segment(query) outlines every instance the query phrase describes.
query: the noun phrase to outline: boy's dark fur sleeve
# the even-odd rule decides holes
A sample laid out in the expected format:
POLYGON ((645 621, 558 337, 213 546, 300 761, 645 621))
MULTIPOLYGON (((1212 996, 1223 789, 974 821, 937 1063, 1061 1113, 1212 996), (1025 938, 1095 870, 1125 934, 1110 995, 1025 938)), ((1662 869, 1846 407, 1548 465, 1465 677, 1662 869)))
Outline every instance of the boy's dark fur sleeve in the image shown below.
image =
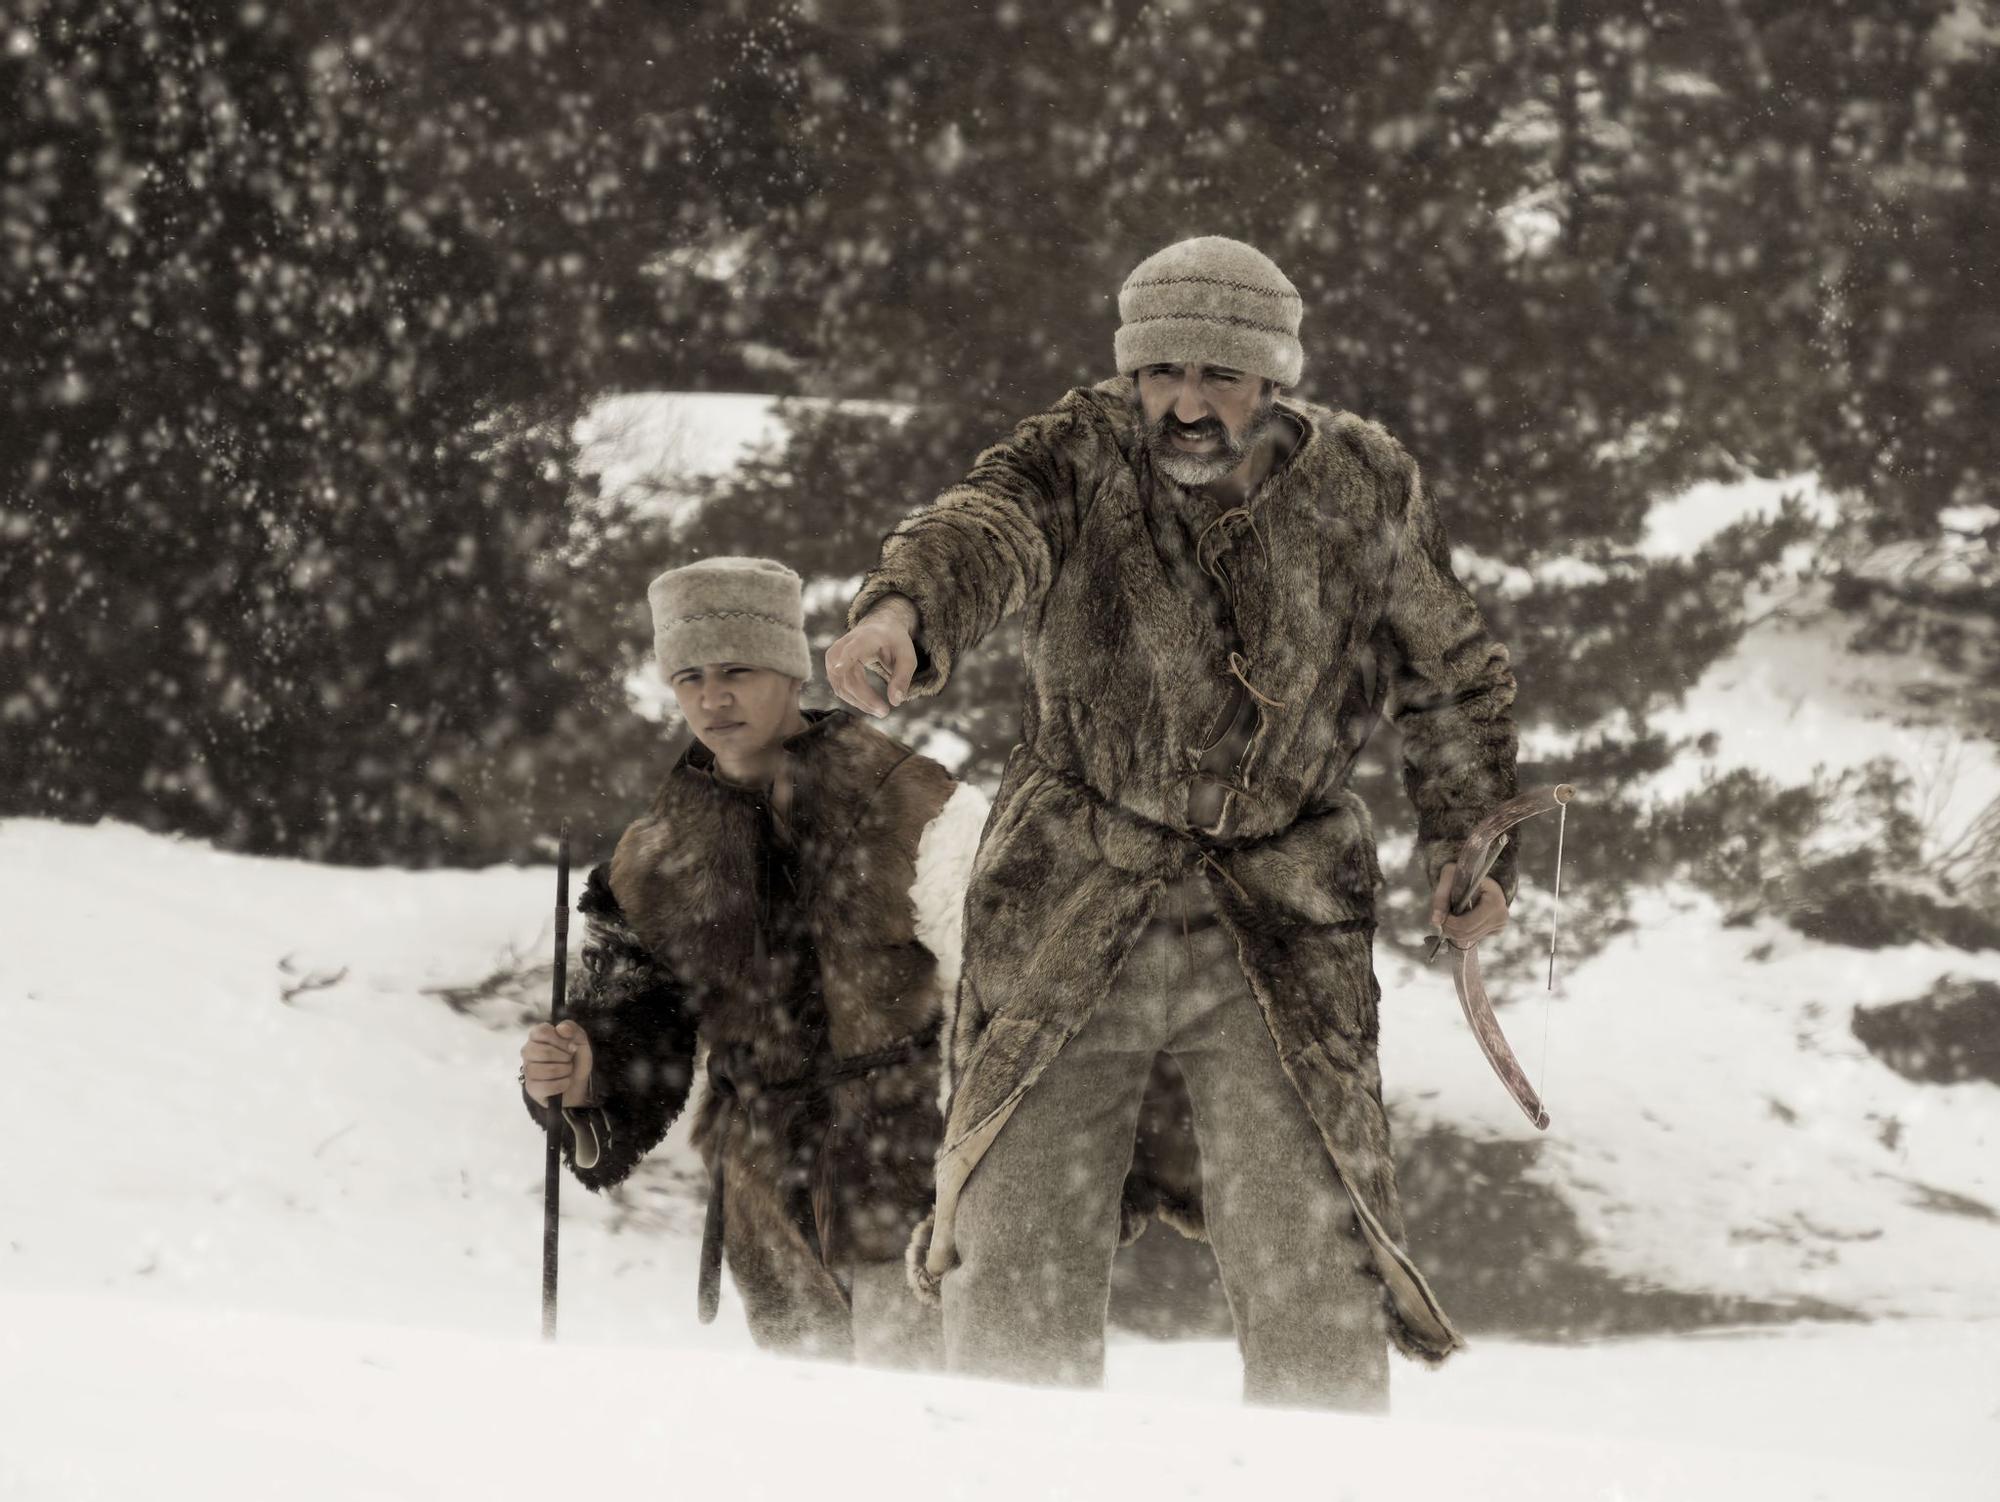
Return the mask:
MULTIPOLYGON (((564 1156, 578 1180, 592 1190, 607 1188, 629 1176, 643 1156, 663 1139, 685 1105, 691 1087, 696 1046, 695 1024, 675 976, 640 941, 610 890, 608 865, 592 869, 577 907, 588 929, 579 964, 568 983, 565 1013, 589 1035, 593 1056, 592 1083, 599 1105, 565 1110, 564 1156)), ((530 1116, 546 1127, 548 1109, 537 1105, 523 1093, 530 1116)))

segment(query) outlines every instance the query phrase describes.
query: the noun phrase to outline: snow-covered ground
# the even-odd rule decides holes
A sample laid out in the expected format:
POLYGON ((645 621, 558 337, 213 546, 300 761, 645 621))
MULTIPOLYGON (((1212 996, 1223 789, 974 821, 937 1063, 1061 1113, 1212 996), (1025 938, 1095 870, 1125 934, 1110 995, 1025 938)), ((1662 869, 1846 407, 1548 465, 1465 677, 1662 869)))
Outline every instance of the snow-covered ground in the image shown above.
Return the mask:
MULTIPOLYGON (((1913 990, 1943 967, 2000 975, 1994 956, 1825 951, 1776 929, 1726 929, 1698 899, 1661 897, 1648 926, 1572 973, 1551 1013, 1545 1091, 1557 1120, 1541 1170, 1584 1212, 1607 1268, 1674 1287, 1833 1300, 1892 1320, 1556 1348, 1486 1340, 1436 1374, 1399 1365, 1390 1420, 1243 1412, 1232 1350, 1212 1343, 1117 1345, 1109 1394, 1089 1398, 791 1365, 751 1351, 733 1303, 706 1329, 692 1318, 698 1213, 693 1166, 677 1131, 659 1173, 621 1201, 566 1194, 561 1350, 537 1344, 540 1148, 512 1082, 519 1033, 485 1003, 458 1012, 439 993, 539 956, 551 930, 551 872, 406 873, 243 858, 129 829, 0 823, 0 907, 17 921, 0 999, 30 1108, 1 1166, 0 1369, 9 1441, 0 1450, 0 1497, 119 1496, 166 1475, 168 1493, 348 1496, 526 1495, 554 1484, 749 1482, 778 1491, 874 1492, 860 1456, 883 1457, 950 1495, 1253 1495, 1290 1479, 1353 1498, 1786 1496, 1977 1495, 1975 1472, 2000 1437, 2000 1224, 1923 1207, 1918 1184, 1992 1204, 2000 1087, 1915 1087, 1869 1059, 1845 1033, 1845 1004, 1913 990), (534 1453, 526 1414, 553 1414, 547 1435, 600 1446, 573 1460, 534 1453), (1893 1151, 1876 1128, 1890 1117, 1904 1124, 1893 1151)), ((1478 1059, 1441 977, 1386 966, 1385 1068, 1401 1111, 1493 1137, 1528 1131, 1478 1059)), ((1514 1023, 1532 1070, 1539 1039, 1514 1023)))
POLYGON ((1558 1350, 1497 1347, 1462 1357, 1458 1368, 1397 1383, 1398 1416, 1386 1420, 1238 1408, 1220 1379, 1233 1353, 1217 1346, 1118 1347, 1110 1393, 1084 1395, 809 1365, 747 1352, 569 1338, 544 1348, 530 1336, 184 1307, 118 1295, 30 1294, 0 1288, 0 1393, 9 1435, 0 1452, 0 1496, 25 1499, 158 1497, 333 1499, 539 1498, 596 1495, 873 1499, 905 1493, 962 1499, 1323 1497, 1358 1502, 1570 1502, 1991 1498, 1993 1332, 1959 1325, 1883 1327, 1558 1350))
MULTIPOLYGON (((1625 1286, 1851 1311, 1869 1319, 1557 1346, 1482 1338, 1438 1373, 1397 1365, 1390 1419, 1243 1410, 1233 1349, 1211 1342, 1114 1344, 1108 1393, 1083 1396, 783 1362, 751 1349, 730 1291, 714 1326, 693 1319, 700 1180, 682 1128, 618 1196, 565 1191, 561 1343, 538 1342, 541 1151, 513 1082, 522 1023, 512 988, 481 983, 542 960, 552 932, 551 870, 415 873, 245 858, 131 829, 0 820, 0 1027, 19 1066, 13 1145, 0 1154, 0 1497, 491 1497, 625 1489, 870 1497, 902 1485, 949 1497, 1315 1495, 1356 1499, 1993 1497, 2000 1440, 2000 1085, 1915 1085, 1870 1057, 1849 1028, 1854 1005, 1917 997, 1946 973, 2000 981, 2000 955, 1917 945, 1869 951, 1820 945, 1773 921, 1733 927, 1702 893, 1673 887, 1643 896, 1636 924, 1541 995, 1545 884, 1531 880, 1517 935, 1487 965, 1507 1029, 1555 1118, 1528 1173, 1576 1215, 1594 1268, 1625 1286)), ((2000 790, 2000 756, 1900 689, 1913 665, 1842 654, 1822 601, 1806 588, 1697 684, 1673 729, 1714 738, 1676 777, 1746 765, 1789 783, 1878 754, 1933 757, 1952 773, 1945 818, 2000 790)), ((1401 1130, 1441 1126, 1482 1142, 1536 1138, 1477 1054, 1445 979, 1384 941, 1383 1066, 1401 1130)), ((1677 522, 1683 542, 1710 532, 1729 507, 1710 495, 1677 522)), ((717 408, 711 439, 750 442, 741 402, 717 408)), ((1529 826, 1525 871, 1547 857, 1547 830, 1529 826)), ((1587 833, 1588 788, 1569 835, 1587 833)))

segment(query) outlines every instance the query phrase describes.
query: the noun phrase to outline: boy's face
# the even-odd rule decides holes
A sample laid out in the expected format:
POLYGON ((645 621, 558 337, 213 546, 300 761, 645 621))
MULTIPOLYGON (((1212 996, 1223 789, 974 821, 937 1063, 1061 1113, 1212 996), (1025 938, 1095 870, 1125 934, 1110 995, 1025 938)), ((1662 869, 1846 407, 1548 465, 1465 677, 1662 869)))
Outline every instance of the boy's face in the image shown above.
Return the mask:
POLYGON ((668 679, 684 716, 702 743, 719 757, 739 763, 776 747, 783 738, 801 687, 801 681, 767 668, 730 663, 717 663, 680 669, 668 679))

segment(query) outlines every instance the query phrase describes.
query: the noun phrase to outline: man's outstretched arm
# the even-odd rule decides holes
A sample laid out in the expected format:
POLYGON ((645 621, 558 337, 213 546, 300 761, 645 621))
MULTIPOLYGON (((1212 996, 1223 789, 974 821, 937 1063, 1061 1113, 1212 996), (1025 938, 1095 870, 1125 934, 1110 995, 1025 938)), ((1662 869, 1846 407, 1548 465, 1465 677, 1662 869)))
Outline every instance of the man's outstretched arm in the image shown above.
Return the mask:
POLYGON ((956 661, 1009 615, 1042 599, 1081 526, 1081 504, 1105 466, 1119 457, 1115 438, 1089 395, 1074 391, 1053 409, 1022 422, 1007 439, 981 453, 965 479, 899 524, 885 540, 877 567, 866 576, 848 614, 849 632, 828 647, 828 680, 844 700, 871 714, 882 714, 906 697, 933 695, 945 685, 956 661), (867 681, 866 670, 877 663, 889 693, 881 694, 867 681))

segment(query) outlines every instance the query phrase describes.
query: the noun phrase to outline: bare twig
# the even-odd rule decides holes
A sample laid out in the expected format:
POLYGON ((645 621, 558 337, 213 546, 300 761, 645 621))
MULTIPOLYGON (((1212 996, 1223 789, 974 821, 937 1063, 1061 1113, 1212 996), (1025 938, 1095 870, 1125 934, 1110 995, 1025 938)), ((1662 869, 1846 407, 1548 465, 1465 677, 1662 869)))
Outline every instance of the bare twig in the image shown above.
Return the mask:
MULTIPOLYGON (((289 1005, 302 995, 331 988, 345 980, 349 973, 348 967, 342 966, 337 971, 308 973, 295 984, 281 990, 281 1001, 289 1005)), ((292 956, 288 955, 279 961, 279 969, 286 974, 294 973, 292 956)))
POLYGON ((353 1130, 357 1123, 350 1122, 323 1140, 314 1148, 312 1156, 318 1159, 325 1149, 347 1133, 353 1130))

